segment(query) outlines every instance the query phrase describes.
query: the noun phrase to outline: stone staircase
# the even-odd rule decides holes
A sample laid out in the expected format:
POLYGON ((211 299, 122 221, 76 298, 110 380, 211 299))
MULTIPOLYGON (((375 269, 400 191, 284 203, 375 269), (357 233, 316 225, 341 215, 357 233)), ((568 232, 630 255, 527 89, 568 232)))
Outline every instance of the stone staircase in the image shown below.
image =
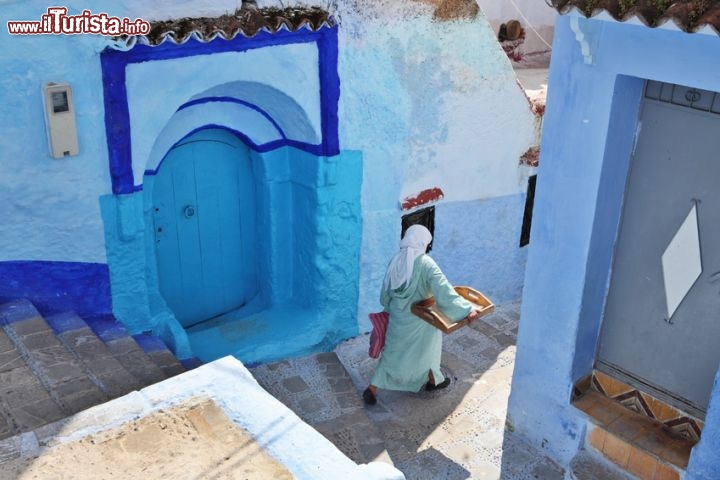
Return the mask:
POLYGON ((84 320, 72 312, 60 313, 43 317, 30 301, 17 300, 0 305, 0 440, 33 430, 99 404, 178 374, 196 365, 192 362, 182 365, 159 339, 146 334, 131 336, 112 316, 84 320))
POLYGON ((573 405, 584 414, 587 422, 587 431, 584 449, 573 464, 573 478, 580 480, 589 480, 594 478, 656 480, 678 480, 684 476, 692 448, 696 442, 682 436, 657 419, 641 414, 622 403, 593 390, 587 390, 573 401, 573 405), (600 466, 614 470, 614 476, 604 475, 600 477, 586 473, 600 466), (589 469, 586 467, 591 463, 597 465, 589 469))
MULTIPOLYGON (((378 361, 368 357, 368 334, 346 340, 330 352, 248 367, 254 378, 263 388, 331 442, 354 463, 383 462, 395 465, 408 479, 501 478, 516 480, 566 480, 565 471, 511 431, 505 430, 505 418, 515 353, 514 345, 519 321, 519 303, 496 306, 496 312, 443 339, 443 372, 454 380, 448 389, 416 393, 381 391, 377 405, 365 407, 360 396, 378 361)), ((34 456, 70 432, 133 418, 162 396, 159 392, 194 395, 220 389, 234 401, 243 402, 248 398, 247 386, 236 378, 220 381, 202 376, 199 370, 92 410, 82 412, 74 422, 66 418, 69 412, 80 410, 94 401, 100 402, 182 370, 159 341, 145 335, 132 337, 111 318, 93 318, 85 322, 73 314, 52 315, 43 319, 29 301, 0 305, 0 421, 3 429, 0 435, 0 464, 34 456), (84 393, 66 398, 59 392, 71 382, 84 393), (153 391, 153 401, 138 400, 146 391, 153 391), (46 350, 60 356, 59 345, 72 355, 52 357, 46 350), (48 367, 41 376, 35 372, 40 366, 48 367)), ((274 423, 261 433, 274 442, 290 435, 303 425, 274 423)), ((214 362, 205 367, 212 373, 214 362)))
POLYGON ((331 352, 249 367, 252 374, 261 386, 334 444, 340 450, 356 463, 383 462, 392 464, 411 479, 499 478, 517 480, 562 480, 566 478, 564 470, 504 427, 515 352, 514 346, 519 322, 519 303, 496 306, 496 312, 443 338, 442 370, 453 380, 448 388, 440 391, 411 393, 381 390, 376 406, 366 407, 360 397, 378 361, 368 356, 369 335, 362 335, 341 343, 331 352))
POLYGON ((573 459, 569 467, 569 478, 573 480, 634 480, 637 478, 630 474, 613 463, 607 461, 607 459, 592 448, 583 448, 573 459))
POLYGON ((393 464, 385 448, 382 436, 366 413, 364 405, 348 373, 335 352, 330 352, 311 355, 307 357, 261 365, 251 368, 250 371, 262 387, 292 410, 305 422, 321 433, 353 461, 360 464, 375 461, 382 461, 393 464))

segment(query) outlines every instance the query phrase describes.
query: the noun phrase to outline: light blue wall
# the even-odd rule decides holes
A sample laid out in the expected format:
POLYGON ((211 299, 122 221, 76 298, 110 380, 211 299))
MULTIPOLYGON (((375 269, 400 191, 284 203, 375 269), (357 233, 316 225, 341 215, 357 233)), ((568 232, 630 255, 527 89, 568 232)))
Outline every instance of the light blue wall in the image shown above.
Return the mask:
POLYGON ((638 125, 640 103, 644 81, 635 77, 618 76, 615 83, 603 165, 600 180, 598 197, 587 268, 585 288, 578 327, 576 353, 572 375, 574 381, 586 375, 593 366, 595 359, 596 347, 600 326, 596 319, 601 318, 609 283, 614 243, 617 235, 629 166, 636 132, 638 125))
POLYGON ((292 130, 296 123, 309 122, 311 128, 297 129, 314 138, 289 138, 298 141, 309 140, 311 144, 319 143, 320 122, 320 83, 318 67, 318 49, 314 41, 296 44, 268 46, 251 50, 198 55, 134 63, 128 64, 126 85, 132 140, 132 159, 135 184, 140 184, 145 170, 154 168, 153 162, 158 159, 150 153, 161 134, 170 135, 164 129, 171 119, 178 120, 186 128, 193 119, 198 123, 205 119, 211 124, 213 120, 223 125, 230 121, 241 124, 243 132, 259 146, 279 139, 279 134, 257 111, 236 105, 234 109, 218 109, 215 103, 202 103, 176 112, 191 99, 238 95, 237 100, 248 100, 275 115, 276 121, 291 127, 290 133, 301 134, 292 130), (303 118, 283 118, 282 103, 275 99, 288 100, 298 106, 293 110, 288 110, 288 114, 300 111, 304 113, 303 118), (232 85, 237 82, 247 82, 256 88, 250 91, 241 87, 232 90, 232 85))
MULTIPOLYGON (((498 302, 518 296, 526 252, 516 247, 522 215, 514 215, 526 188, 527 172, 518 167, 518 157, 534 144, 537 125, 511 68, 485 19, 438 22, 432 19, 433 7, 420 2, 386 2, 381 16, 342 1, 333 13, 338 19, 339 131, 340 157, 321 157, 319 169, 345 186, 312 193, 279 189, 268 201, 269 207, 287 213, 294 200, 317 203, 320 217, 313 220, 320 244, 307 250, 319 278, 359 289, 357 301, 335 298, 331 301, 357 310, 355 331, 368 329, 366 314, 378 308, 377 294, 387 261, 398 247, 402 198, 428 187, 441 187, 447 196, 438 207, 439 246, 434 254, 447 258, 446 274, 466 284, 486 286, 498 302), (346 175, 356 171, 359 152, 361 156, 362 196, 357 205, 350 202, 346 175), (466 204, 481 218, 502 221, 504 245, 477 221, 463 214, 466 204), (357 261, 342 246, 362 241, 358 275, 338 265, 338 255, 346 256, 345 262, 357 261), (459 260, 485 248, 480 239, 488 242, 484 260, 470 276, 459 260), (342 222, 352 217, 362 218, 362 229, 352 238, 332 222, 342 222), (325 246, 334 244, 337 252, 329 255, 325 246), (464 222, 465 229, 455 229, 454 222, 464 222)), ((0 178, 0 212, 4 220, 0 242, 0 260, 110 263, 114 309, 132 331, 150 328, 157 331, 170 325, 154 283, 145 283, 153 274, 154 263, 147 247, 138 243, 149 223, 142 221, 146 206, 140 193, 112 197, 100 54, 114 40, 94 35, 11 36, 0 28, 3 105, 0 122, 5 134, 0 141, 3 174, 0 178), (81 155, 54 161, 47 154, 40 88, 49 81, 68 82, 73 86, 81 155)), ((300 44, 264 48, 244 53, 225 52, 196 58, 136 63, 129 68, 128 93, 132 137, 125 146, 133 150, 131 187, 143 185, 146 168, 152 170, 179 136, 200 125, 190 121, 202 116, 240 131, 239 121, 251 112, 237 107, 228 118, 226 105, 196 104, 178 113, 189 117, 164 129, 175 110, 186 102, 206 96, 241 97, 228 86, 239 80, 272 87, 290 97, 306 120, 278 124, 289 138, 303 142, 319 138, 328 120, 319 107, 322 79, 318 80, 318 63, 324 59, 313 46, 300 44)), ((159 19, 215 15, 234 9, 238 3, 225 0, 175 0, 171 2, 72 0, 65 3, 72 14, 87 9, 121 17, 159 19)), ((39 19, 48 6, 38 0, 1 2, 0 21, 39 19)), ((284 286, 273 295, 294 291, 292 279, 268 269, 267 282, 284 286)), ((244 129, 261 143, 276 134, 261 115, 253 116, 266 128, 244 129)), ((262 104, 269 113, 281 104, 262 104)), ((184 349, 180 335, 168 334, 184 349)))
MULTIPOLYGON (((0 93, 3 103, 0 119, 4 134, 0 140, 2 171, 0 178, 0 212, 5 223, 0 236, 0 261, 38 261, 42 260, 105 263, 104 229, 97 198, 111 192, 105 124, 101 67, 99 52, 115 43, 111 38, 97 35, 10 35, 5 27, 6 21, 39 20, 50 4, 38 0, 0 1, 0 41, 4 47, 0 53, 0 66, 4 74, 0 82, 0 93), (80 155, 56 160, 48 154, 41 93, 42 86, 49 82, 69 83, 73 90, 80 155)), ((79 14, 84 9, 121 17, 162 19, 206 15, 219 15, 235 8, 238 2, 215 0, 177 0, 155 4, 145 1, 71 0, 64 3, 70 14, 79 14)), ((303 103, 313 123, 318 125, 317 49, 290 46, 291 59, 279 54, 266 57, 276 68, 271 76, 288 87, 296 100, 303 103), (277 64, 295 64, 291 72, 280 73, 277 64), (298 50, 308 51, 293 59, 298 50), (308 56, 315 59, 306 63, 308 56)), ((163 94, 145 97, 142 89, 132 97, 142 106, 139 111, 148 116, 164 111, 163 94)), ((185 72, 192 77, 186 80, 198 89, 189 89, 183 102, 203 90, 202 81, 212 75, 199 75, 197 65, 184 64, 185 72)), ((184 72, 175 70, 182 62, 167 62, 167 68, 155 77, 146 77, 139 82, 161 82, 184 72)), ((242 58, 233 63, 232 71, 242 67, 248 77, 266 71, 257 67, 262 61, 247 65, 242 58)), ((155 124, 135 125, 141 146, 153 141, 143 132, 157 128, 155 124)), ((138 178, 142 179, 147 158, 139 160, 138 178)), ((217 77, 207 87, 219 84, 217 77)), ((171 94, 175 89, 166 89, 165 94, 171 94)))
MULTIPOLYGON (((360 281, 359 270, 359 261, 362 226, 360 191, 363 176, 362 165, 362 156, 360 152, 345 151, 335 157, 314 157, 304 153, 304 162, 297 154, 291 165, 291 174, 295 185, 293 211, 296 215, 292 240, 295 246, 294 290, 298 296, 296 300, 306 308, 317 309, 326 323, 331 345, 358 333, 357 314, 357 301, 360 281)), ((280 239, 287 249, 288 239, 280 239)))
MULTIPOLYGON (((166 339, 180 357, 193 353, 187 336, 161 297, 155 256, 152 213, 154 178, 170 148, 201 128, 221 128, 231 131, 252 148, 254 180, 257 190, 259 295, 243 310, 247 315, 282 303, 320 312, 315 327, 320 323, 335 343, 357 332, 358 269, 357 264, 361 225, 359 209, 362 174, 360 155, 347 153, 347 160, 310 154, 305 151, 337 151, 337 118, 333 116, 337 108, 336 31, 327 27, 316 33, 262 32, 250 40, 239 37, 230 42, 221 40, 177 46, 169 43, 156 47, 137 47, 127 52, 103 52, 103 75, 111 171, 113 175, 113 189, 117 195, 102 198, 110 273, 114 288, 115 314, 133 332, 150 330, 166 339), (334 227, 337 241, 326 242, 321 228, 334 227), (331 272, 340 265, 347 280, 340 281, 331 272), (328 295, 329 285, 345 285, 339 293, 328 295)), ((210 349, 204 349, 205 361, 223 355, 210 349)))
POLYGON ((491 291, 496 302, 519 298, 524 271, 525 252, 518 247, 522 213, 516 216, 517 199, 526 192, 528 171, 519 166, 519 158, 535 141, 535 119, 505 54, 499 47, 491 27, 482 16, 474 20, 443 22, 432 20, 432 8, 417 2, 382 2, 383 15, 373 16, 372 12, 352 12, 351 2, 341 2, 342 18, 347 21, 340 28, 339 68, 341 77, 340 142, 343 147, 363 151, 363 236, 361 249, 359 319, 361 332, 371 328, 366 314, 380 310, 379 293, 387 262, 398 249, 402 211, 399 206, 404 198, 436 186, 446 194, 436 207, 437 238, 432 256, 444 259, 441 264, 451 281, 464 283, 491 291), (474 257, 478 268, 467 269, 462 261, 474 257), (489 228, 485 220, 499 222, 489 228), (495 237, 487 234, 489 230, 500 234, 495 237), (410 4, 417 11, 407 12, 410 4))
MULTIPOLYGON (((559 18, 556 27, 533 222, 526 274, 517 354, 508 414, 511 427, 564 464, 573 457, 584 437, 585 423, 569 404, 573 382, 590 370, 594 359, 608 275, 627 167, 635 130, 642 80, 650 79, 720 91, 720 63, 707 61, 720 55, 720 37, 685 33, 565 16, 559 18)), ((716 452, 720 450, 720 388, 716 381, 701 442, 694 448, 686 479, 715 479, 720 463, 716 452)))
POLYGON ((105 195, 99 198, 105 227, 105 241, 112 288, 113 312, 114 316, 123 323, 131 334, 150 331, 161 337, 178 358, 189 358, 193 356, 187 337, 182 327, 169 310, 159 292, 157 269, 151 243, 146 240, 153 236, 152 216, 146 207, 143 191, 132 194, 122 195, 105 195))
POLYGON ((435 239, 431 254, 453 285, 469 285, 481 291, 497 305, 519 299, 522 295, 524 271, 528 247, 519 247, 525 203, 525 193, 482 200, 442 203, 436 207, 435 239))
POLYGON ((55 260, 106 263, 102 225, 99 214, 98 197, 109 190, 101 89, 102 81, 97 52, 108 43, 106 39, 90 35, 68 36, 49 35, 37 36, 10 36, 5 23, 11 20, 39 20, 48 4, 39 2, 3 2, 0 12, 0 45, 0 69, 4 72, 0 81, 0 94, 3 104, 0 114, 0 124, 3 130, 0 146, 1 171, 0 178, 0 215, 3 219, 0 237, 0 260, 55 260), (55 160, 49 156, 43 109, 42 86, 49 82, 70 83, 73 89, 80 155, 55 160))
MULTIPOLYGON (((356 310, 358 290, 358 259, 362 225, 360 211, 360 187, 362 179, 362 162, 360 152, 344 152, 338 157, 320 157, 289 147, 251 155, 257 192, 258 234, 259 294, 250 307, 254 311, 279 305, 296 305, 300 308, 320 312, 315 323, 322 323, 332 345, 357 333, 356 310)), ((154 175, 147 175, 141 192, 129 195, 108 195, 101 198, 106 229, 106 242, 113 289, 114 314, 133 333, 151 330, 162 338, 183 358, 193 354, 187 336, 160 295, 154 247, 153 239, 152 206, 154 175)), ((292 338, 287 338, 289 351, 297 349, 292 338)), ((276 318, 278 313, 273 313, 273 322, 284 320, 276 318)))

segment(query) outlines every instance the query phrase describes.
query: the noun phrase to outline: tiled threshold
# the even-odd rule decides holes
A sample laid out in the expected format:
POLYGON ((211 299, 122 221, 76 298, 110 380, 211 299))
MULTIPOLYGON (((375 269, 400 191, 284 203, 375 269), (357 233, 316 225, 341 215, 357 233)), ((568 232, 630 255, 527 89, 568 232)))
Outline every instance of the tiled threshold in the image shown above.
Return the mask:
POLYGON ((594 390, 588 390, 573 401, 573 405, 587 415, 591 425, 588 431, 586 442, 589 446, 602 453, 605 457, 630 473, 643 480, 676 480, 681 478, 681 474, 687 466, 691 450, 696 441, 681 438, 660 421, 639 414, 594 390))

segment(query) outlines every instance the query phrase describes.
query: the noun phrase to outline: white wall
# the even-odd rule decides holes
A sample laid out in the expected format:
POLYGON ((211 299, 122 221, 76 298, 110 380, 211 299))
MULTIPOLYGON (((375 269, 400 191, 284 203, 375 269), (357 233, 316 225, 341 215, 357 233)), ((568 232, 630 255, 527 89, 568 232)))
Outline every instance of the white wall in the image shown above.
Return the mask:
MULTIPOLYGON (((470 20, 440 22, 433 20, 433 6, 412 0, 365 0, 356 2, 340 2, 337 14, 341 21, 339 70, 341 79, 340 144, 342 149, 357 149, 363 151, 363 233, 361 254, 359 319, 362 330, 367 313, 378 308, 378 296, 387 261, 397 249, 402 212, 399 207, 401 199, 432 187, 440 187, 445 193, 444 203, 457 206, 465 212, 452 217, 462 222, 457 229, 447 229, 443 244, 452 247, 453 253, 436 251, 435 255, 451 254, 459 258, 479 253, 468 241, 468 237, 481 237, 477 213, 466 203, 514 195, 520 197, 526 189, 527 173, 518 167, 519 157, 536 142, 535 121, 523 92, 517 85, 509 60, 496 42, 494 33, 483 16, 470 20)), ((520 223, 522 218, 506 218, 509 223, 520 223)), ((452 278, 458 278, 458 272, 445 271, 452 278)), ((476 275, 471 284, 480 285, 476 275)))
POLYGON ((547 51, 551 49, 555 19, 558 13, 543 0, 476 0, 496 33, 502 23, 515 18, 521 22, 526 32, 526 38, 522 48, 523 52, 528 53, 547 51))

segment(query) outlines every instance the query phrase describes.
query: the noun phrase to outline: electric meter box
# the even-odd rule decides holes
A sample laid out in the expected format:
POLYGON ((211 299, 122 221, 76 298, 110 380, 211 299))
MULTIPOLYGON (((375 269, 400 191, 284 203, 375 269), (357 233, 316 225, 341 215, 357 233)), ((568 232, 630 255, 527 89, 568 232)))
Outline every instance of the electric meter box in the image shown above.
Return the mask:
POLYGON ((49 83, 43 87, 44 106, 47 132, 50 154, 54 158, 60 158, 79 154, 78 141, 73 100, 72 87, 68 84, 49 83))

